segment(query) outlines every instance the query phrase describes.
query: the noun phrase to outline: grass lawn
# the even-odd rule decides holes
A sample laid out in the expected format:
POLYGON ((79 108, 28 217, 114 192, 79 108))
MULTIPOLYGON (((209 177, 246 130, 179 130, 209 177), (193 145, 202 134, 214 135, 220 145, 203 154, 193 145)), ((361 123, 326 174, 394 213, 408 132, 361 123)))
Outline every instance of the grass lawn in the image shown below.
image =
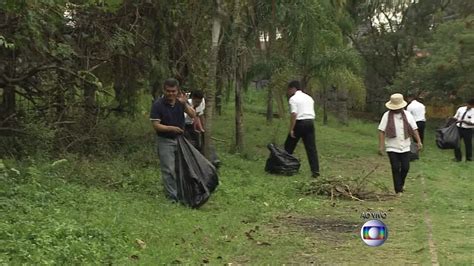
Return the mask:
MULTIPOLYGON (((228 154, 233 137, 233 118, 230 105, 216 123, 215 133, 217 149, 223 163, 220 172, 220 186, 205 205, 197 210, 170 203, 163 196, 158 164, 153 144, 126 155, 112 155, 106 159, 83 158, 71 155, 53 165, 53 161, 37 158, 22 161, 4 160, 0 175, 0 264, 37 263, 75 263, 154 264, 158 263, 215 264, 233 263, 244 264, 292 263, 349 264, 430 264, 434 255, 441 264, 473 264, 474 237, 472 200, 474 164, 452 162, 452 151, 441 151, 434 146, 434 133, 428 129, 424 150, 419 161, 412 163, 403 197, 382 201, 352 201, 305 194, 304 190, 312 181, 302 142, 298 144, 296 155, 303 160, 300 174, 293 176, 274 176, 265 173, 263 169, 268 153, 266 146, 269 142, 283 143, 287 132, 288 123, 286 118, 267 126, 264 116, 248 111, 245 117, 245 154, 228 154), (387 213, 388 240, 381 247, 368 247, 360 240, 360 228, 365 221, 359 216, 366 211, 383 211, 387 213), (432 245, 430 250, 429 239, 430 232, 428 219, 431 223, 432 245)), ((388 158, 377 156, 376 124, 354 121, 347 127, 331 124, 323 127, 318 119, 316 140, 320 158, 322 177, 355 177, 365 175, 374 170, 367 180, 384 185, 393 191, 388 158)), ((143 123, 149 123, 144 116, 143 123)))

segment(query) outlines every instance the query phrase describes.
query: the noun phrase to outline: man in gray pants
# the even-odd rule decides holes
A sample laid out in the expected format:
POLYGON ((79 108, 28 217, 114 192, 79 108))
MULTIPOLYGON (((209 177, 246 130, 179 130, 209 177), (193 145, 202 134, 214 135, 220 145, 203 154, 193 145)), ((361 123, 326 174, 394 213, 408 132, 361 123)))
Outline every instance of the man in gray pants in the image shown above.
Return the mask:
POLYGON ((150 119, 157 134, 158 153, 160 161, 162 179, 167 197, 173 200, 177 200, 177 190, 176 179, 175 160, 177 149, 177 142, 176 137, 184 132, 185 121, 184 116, 184 112, 190 117, 195 118, 195 111, 187 101, 185 94, 179 90, 179 82, 175 79, 171 78, 164 81, 163 97, 158 99, 153 103, 150 114, 150 119))

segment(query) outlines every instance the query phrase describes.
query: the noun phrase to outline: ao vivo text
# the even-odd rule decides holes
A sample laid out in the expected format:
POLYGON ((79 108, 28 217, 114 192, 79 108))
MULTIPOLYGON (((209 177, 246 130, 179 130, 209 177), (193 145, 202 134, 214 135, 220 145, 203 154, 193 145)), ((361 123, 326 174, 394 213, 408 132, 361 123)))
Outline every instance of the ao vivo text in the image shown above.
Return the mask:
POLYGON ((360 218, 367 220, 368 219, 375 219, 379 220, 382 219, 386 219, 387 217, 387 213, 382 211, 377 211, 375 212, 362 212, 360 216, 360 218))

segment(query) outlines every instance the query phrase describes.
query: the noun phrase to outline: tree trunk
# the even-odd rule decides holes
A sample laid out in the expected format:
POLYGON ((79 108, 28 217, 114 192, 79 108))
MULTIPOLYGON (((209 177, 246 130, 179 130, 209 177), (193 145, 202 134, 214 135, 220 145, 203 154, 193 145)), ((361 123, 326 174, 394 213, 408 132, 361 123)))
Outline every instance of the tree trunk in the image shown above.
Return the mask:
POLYGON ((284 96, 280 93, 278 93, 275 95, 278 109, 278 114, 280 118, 284 117, 285 115, 285 99, 284 101, 285 96, 284 96))
POLYGON ((113 87, 115 94, 115 99, 118 104, 113 110, 120 114, 122 114, 125 110, 125 100, 123 96, 123 93, 125 89, 124 83, 123 85, 121 78, 115 77, 115 81, 113 87))
POLYGON ((241 45, 242 25, 240 13, 240 1, 236 0, 234 9, 235 15, 234 14, 235 19, 234 24, 235 25, 233 33, 237 36, 235 41, 236 47, 234 54, 234 71, 236 79, 235 80, 235 137, 236 135, 235 150, 237 152, 241 152, 244 150, 243 137, 243 120, 242 97, 243 69, 244 61, 244 56, 241 52, 241 45))
POLYGON ((232 76, 227 77, 227 85, 225 91, 225 101, 227 104, 230 100, 231 93, 233 85, 232 79, 233 80, 235 80, 235 74, 230 75, 232 76))
MULTIPOLYGON (((6 79, 1 83, 5 84, 3 88, 0 87, 3 91, 3 95, 2 100, 0 107, 0 123, 7 122, 9 121, 4 121, 17 112, 16 111, 16 94, 14 85, 10 84, 6 79)), ((15 56, 12 56, 12 58, 6 62, 5 73, 8 73, 12 78, 15 73, 15 56)))
POLYGON ((267 96, 267 106, 266 119, 268 123, 272 123, 273 117, 273 94, 271 86, 267 86, 268 93, 267 96))
POLYGON ((58 83, 54 97, 54 100, 56 108, 56 114, 55 119, 58 123, 59 122, 65 119, 64 118, 66 110, 66 105, 65 92, 63 88, 60 84, 63 83, 62 77, 61 77, 60 73, 56 72, 57 79, 58 83))
MULTIPOLYGON (((275 30, 276 20, 275 18, 276 14, 276 5, 275 1, 277 0, 272 0, 272 19, 273 23, 270 26, 268 45, 267 60, 270 60, 274 50, 275 50, 274 46, 274 42, 276 38, 276 28, 275 30)), ((268 91, 267 98, 267 108, 266 119, 268 123, 271 123, 273 118, 273 92, 271 86, 267 86, 268 91)))
POLYGON ((218 76, 217 79, 216 84, 217 82, 216 89, 217 89, 215 98, 216 104, 216 111, 217 115, 221 116, 222 114, 222 102, 223 92, 223 88, 222 88, 224 83, 221 76, 218 76))
MULTIPOLYGON (((215 103, 216 113, 218 116, 222 115, 222 107, 223 95, 224 79, 224 75, 223 66, 222 66, 216 69, 216 90, 215 103)), ((224 57, 223 53, 222 53, 224 49, 220 49, 218 54, 218 63, 222 65, 222 57, 224 57)))
POLYGON ((84 100, 85 116, 86 120, 84 121, 95 121, 95 120, 97 113, 96 93, 96 87, 86 82, 83 82, 84 90, 84 100))
MULTIPOLYGON (((91 122, 95 124, 97 112, 96 93, 96 87, 88 82, 83 81, 82 84, 83 88, 84 106, 84 123, 88 126, 92 126, 91 122)), ((90 65, 89 59, 90 51, 86 46, 84 49, 85 50, 84 54, 88 55, 82 60, 81 65, 83 69, 89 69, 90 65)))
POLYGON ((327 89, 325 85, 322 86, 324 86, 323 89, 322 99, 323 103, 323 124, 326 125, 328 124, 327 104, 327 89))
POLYGON ((2 121, 6 119, 16 112, 16 97, 15 90, 14 86, 10 85, 7 84, 3 89, 3 95, 2 104, 0 107, 0 118, 2 121))
POLYGON ((301 80, 301 87, 302 91, 308 94, 311 94, 306 91, 308 84, 310 80, 310 75, 304 75, 301 80))
POLYGON ((338 102, 336 111, 339 116, 339 118, 340 122, 344 125, 348 125, 348 90, 344 88, 338 88, 337 99, 338 102))
POLYGON ((212 133, 214 101, 215 97, 216 87, 216 80, 217 66, 219 46, 219 41, 221 33, 221 17, 223 12, 221 9, 221 0, 216 0, 217 8, 216 12, 213 19, 212 30, 212 41, 210 53, 209 64, 208 86, 206 89, 206 103, 205 114, 206 122, 204 126, 206 132, 204 135, 203 151, 206 158, 210 159, 211 151, 211 137, 212 133))
MULTIPOLYGON (((243 81, 242 72, 242 68, 240 65, 237 69, 238 72, 236 76, 235 87, 235 116, 236 136, 235 151, 238 152, 242 152, 244 149, 244 145, 243 141, 244 137, 243 126, 243 119, 242 96, 242 79, 243 81)), ((240 61, 239 64, 241 64, 240 61)))
POLYGON ((115 64, 117 70, 114 73, 114 83, 113 87, 115 94, 115 99, 118 105, 114 108, 114 110, 121 114, 125 111, 126 100, 125 97, 125 90, 126 90, 124 74, 124 65, 123 60, 121 57, 117 56, 114 60, 114 66, 115 64))

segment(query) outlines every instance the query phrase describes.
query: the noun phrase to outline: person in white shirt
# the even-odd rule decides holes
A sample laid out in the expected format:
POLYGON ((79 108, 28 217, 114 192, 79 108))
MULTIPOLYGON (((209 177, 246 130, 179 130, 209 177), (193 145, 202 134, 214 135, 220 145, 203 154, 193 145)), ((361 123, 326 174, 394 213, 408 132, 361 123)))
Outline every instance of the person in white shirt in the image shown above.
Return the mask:
POLYGON ((201 150, 202 146, 201 135, 204 131, 203 124, 203 118, 205 107, 205 102, 203 92, 199 90, 196 90, 191 92, 188 96, 188 102, 194 109, 196 114, 196 118, 192 118, 185 114, 185 122, 184 135, 193 145, 196 149, 201 150))
POLYGON ((425 115, 426 113, 426 108, 424 104, 420 102, 418 98, 414 95, 409 95, 407 98, 408 102, 410 102, 407 107, 407 111, 411 113, 415 120, 418 127, 418 131, 420 136, 421 142, 424 143, 424 135, 426 119, 425 115))
MULTIPOLYGON (((205 119, 204 121, 205 100, 204 93, 200 90, 193 90, 188 96, 188 102, 195 110, 196 115, 194 119, 185 114, 185 124, 184 135, 191 143, 198 150, 203 154, 204 133, 205 133, 204 127, 205 119)), ((210 147, 211 151, 210 158, 211 163, 217 168, 219 168, 221 163, 216 151, 215 147, 211 145, 210 147)))
POLYGON ((390 100, 385 105, 390 111, 385 112, 378 127, 379 133, 379 154, 382 155, 385 150, 390 160, 395 193, 400 196, 404 189, 405 180, 410 167, 410 161, 409 156, 411 140, 412 137, 416 139, 418 151, 422 148, 422 143, 417 129, 418 129, 416 122, 411 113, 402 109, 408 104, 404 100, 402 94, 397 93, 391 95, 390 100))
MULTIPOLYGON (((472 142, 474 123, 474 97, 468 101, 466 106, 463 106, 457 109, 457 111, 454 117, 457 121, 456 125, 457 125, 460 134, 460 138, 464 140, 465 147, 466 151, 466 161, 472 161, 472 142)), ((454 149, 455 157, 455 161, 461 161, 462 159, 461 147, 459 147, 454 149)))
POLYGON ((289 154, 293 153, 300 138, 302 138, 312 173, 312 177, 318 177, 320 174, 318 156, 315 141, 315 134, 314 121, 315 117, 314 106, 314 101, 311 96, 301 91, 301 87, 300 82, 295 80, 289 83, 287 92, 289 97, 289 102, 291 115, 290 122, 290 128, 289 133, 285 142, 284 148, 289 154))

